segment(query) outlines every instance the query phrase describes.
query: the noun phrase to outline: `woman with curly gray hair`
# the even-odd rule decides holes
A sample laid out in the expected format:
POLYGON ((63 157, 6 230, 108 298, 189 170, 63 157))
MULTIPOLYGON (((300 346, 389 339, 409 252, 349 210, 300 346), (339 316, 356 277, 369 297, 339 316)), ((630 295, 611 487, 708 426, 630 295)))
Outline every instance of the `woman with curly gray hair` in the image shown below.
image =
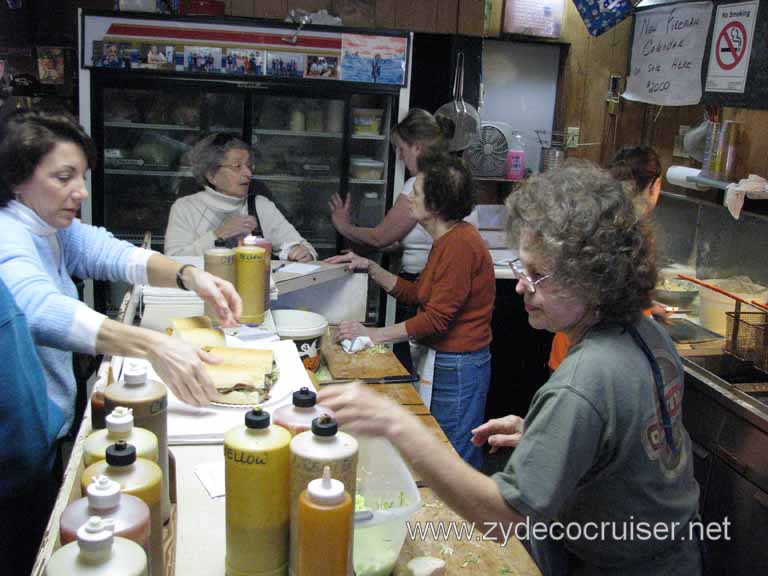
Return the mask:
POLYGON ((580 164, 532 177, 508 201, 510 243, 519 250, 519 259, 511 263, 532 327, 567 333, 573 345, 563 363, 535 396, 525 420, 515 416, 490 421, 474 429, 473 443, 516 447, 504 470, 489 478, 471 470, 421 428, 415 418, 361 388, 324 389, 318 398, 354 433, 382 435, 390 439, 427 483, 456 511, 470 521, 504 526, 503 536, 529 537, 530 552, 545 575, 590 574, 633 576, 660 574, 700 575, 703 562, 696 528, 699 490, 693 476, 691 442, 682 422, 683 367, 665 330, 641 313, 649 304, 656 274, 652 236, 645 222, 638 217, 621 184, 596 166, 580 164))

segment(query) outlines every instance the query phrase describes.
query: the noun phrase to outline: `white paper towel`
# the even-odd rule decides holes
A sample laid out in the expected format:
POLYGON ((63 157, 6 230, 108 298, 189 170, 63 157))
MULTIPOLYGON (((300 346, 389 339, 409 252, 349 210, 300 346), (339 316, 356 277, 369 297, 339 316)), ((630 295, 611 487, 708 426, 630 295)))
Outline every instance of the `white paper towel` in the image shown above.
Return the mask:
POLYGON ((701 170, 694 168, 683 166, 676 166, 674 165, 669 167, 666 174, 666 178, 669 183, 674 185, 696 190, 706 190, 707 186, 701 186, 687 180, 688 177, 696 177, 700 175, 701 170))

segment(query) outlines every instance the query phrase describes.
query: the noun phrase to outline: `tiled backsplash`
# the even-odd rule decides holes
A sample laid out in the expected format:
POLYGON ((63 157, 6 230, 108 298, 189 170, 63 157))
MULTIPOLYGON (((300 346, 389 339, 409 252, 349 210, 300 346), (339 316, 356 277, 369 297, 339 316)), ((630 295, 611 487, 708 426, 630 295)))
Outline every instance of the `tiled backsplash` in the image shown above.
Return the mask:
POLYGON ((656 227, 662 265, 673 263, 687 264, 695 267, 697 277, 704 279, 729 277, 737 275, 746 275, 756 282, 768 286, 768 217, 743 212, 739 221, 735 220, 725 208, 693 199, 664 193, 653 215, 656 227))

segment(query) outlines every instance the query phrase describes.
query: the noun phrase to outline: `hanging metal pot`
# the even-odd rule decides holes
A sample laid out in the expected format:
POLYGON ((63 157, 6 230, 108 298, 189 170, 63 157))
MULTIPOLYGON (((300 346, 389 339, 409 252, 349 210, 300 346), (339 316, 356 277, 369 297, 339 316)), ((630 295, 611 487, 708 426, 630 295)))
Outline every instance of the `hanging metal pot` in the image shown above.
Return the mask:
POLYGON ((473 140, 479 137, 481 123, 479 114, 473 106, 463 100, 464 72, 464 54, 460 50, 457 54, 457 61, 453 86, 453 100, 441 106, 435 113, 435 117, 442 117, 450 121, 453 129, 451 133, 446 134, 449 151, 461 151, 468 147, 473 140))

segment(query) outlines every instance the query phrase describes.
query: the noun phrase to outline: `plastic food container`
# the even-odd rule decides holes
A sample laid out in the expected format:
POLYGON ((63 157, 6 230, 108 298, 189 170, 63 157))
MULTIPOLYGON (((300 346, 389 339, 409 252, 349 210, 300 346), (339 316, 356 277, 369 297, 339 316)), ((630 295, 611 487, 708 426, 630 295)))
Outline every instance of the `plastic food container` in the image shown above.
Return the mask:
POLYGON ((320 364, 320 339, 326 332, 329 323, 322 315, 311 312, 296 310, 272 310, 272 315, 279 337, 284 340, 293 340, 306 370, 316 371, 320 364))
POLYGON ((356 576, 386 576, 392 573, 405 540, 407 529, 406 523, 421 506, 421 500, 419 492, 409 470, 399 454, 388 441, 380 438, 360 437, 359 449, 353 559, 356 576))
POLYGON ((353 179, 378 180, 381 180, 383 176, 384 166, 384 162, 364 157, 352 157, 350 161, 350 174, 353 179))
MULTIPOLYGON (((700 308, 699 312, 701 325, 708 329, 723 335, 727 333, 727 321, 726 312, 734 312, 736 300, 704 287, 700 287, 700 308)), ((747 301, 756 300, 764 303, 768 297, 768 289, 756 284, 743 281, 737 278, 721 280, 705 280, 709 283, 719 287, 747 301)), ((742 310, 753 311, 751 307, 742 304, 742 310)))
POLYGON ((372 134, 377 135, 381 133, 383 109, 355 108, 352 111, 353 134, 372 134))

